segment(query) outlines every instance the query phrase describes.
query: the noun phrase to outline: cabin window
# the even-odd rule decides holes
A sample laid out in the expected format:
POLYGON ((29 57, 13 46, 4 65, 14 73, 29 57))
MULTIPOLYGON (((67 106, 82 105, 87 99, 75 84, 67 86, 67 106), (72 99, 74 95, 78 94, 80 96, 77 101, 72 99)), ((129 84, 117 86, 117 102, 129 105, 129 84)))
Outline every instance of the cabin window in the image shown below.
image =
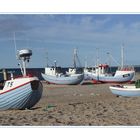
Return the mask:
POLYGON ((128 77, 130 76, 130 74, 126 74, 122 76, 125 77, 123 78, 128 77))

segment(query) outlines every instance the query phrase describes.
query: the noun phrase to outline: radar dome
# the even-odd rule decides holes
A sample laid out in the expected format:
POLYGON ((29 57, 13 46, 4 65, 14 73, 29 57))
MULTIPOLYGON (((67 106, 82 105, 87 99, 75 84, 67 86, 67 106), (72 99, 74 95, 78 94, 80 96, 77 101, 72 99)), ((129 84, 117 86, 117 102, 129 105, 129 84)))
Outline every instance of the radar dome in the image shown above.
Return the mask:
POLYGON ((19 57, 30 57, 32 54, 32 50, 26 49, 22 49, 24 50, 20 50, 18 53, 19 57))

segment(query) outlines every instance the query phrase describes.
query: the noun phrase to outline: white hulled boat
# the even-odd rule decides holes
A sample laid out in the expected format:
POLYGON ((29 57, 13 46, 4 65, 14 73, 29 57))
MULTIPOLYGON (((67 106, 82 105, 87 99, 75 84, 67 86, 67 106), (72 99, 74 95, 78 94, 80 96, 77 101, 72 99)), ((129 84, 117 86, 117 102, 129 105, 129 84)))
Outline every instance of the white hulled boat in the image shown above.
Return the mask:
POLYGON ((109 87, 112 93, 118 96, 133 97, 135 97, 140 96, 140 80, 139 80, 134 84, 136 85, 113 85, 109 87))
POLYGON ((135 71, 133 67, 125 66, 123 64, 123 48, 122 50, 122 66, 117 69, 115 73, 111 74, 113 73, 108 73, 109 67, 109 65, 105 64, 99 64, 93 68, 91 69, 85 68, 84 71, 84 76, 85 80, 93 80, 95 82, 111 83, 117 83, 132 82, 130 81, 134 80, 135 76, 135 71))
POLYGON ((109 71, 108 70, 109 66, 105 64, 100 64, 100 65, 91 70, 86 69, 85 71, 84 69, 85 76, 85 80, 92 80, 96 82, 111 83, 119 83, 130 82, 134 79, 135 75, 135 71, 133 67, 129 67, 121 68, 117 70, 116 71, 116 72, 112 74, 107 72, 109 71))
POLYGON ((22 72, 22 76, 17 78, 14 78, 13 74, 11 74, 11 79, 9 80, 4 81, 4 83, 1 83, 0 98, 0 110, 17 109, 23 109, 27 108, 29 109, 33 107, 40 99, 42 94, 42 85, 38 78, 27 74, 26 71, 26 62, 29 62, 30 56, 32 55, 32 51, 27 49, 23 49, 25 50, 20 50, 18 53, 18 57, 20 61, 21 59, 22 64, 20 64, 21 72, 22 72))
MULTIPOLYGON (((56 60, 55 62, 55 66, 53 67, 48 67, 48 65, 45 69, 45 73, 43 74, 42 72, 42 77, 49 83, 55 84, 66 85, 75 85, 79 84, 83 81, 84 77, 84 74, 70 73, 62 74, 64 73, 58 72, 56 65, 56 60)), ((69 72, 72 72, 76 70, 74 69, 70 69, 73 70, 69 72)))

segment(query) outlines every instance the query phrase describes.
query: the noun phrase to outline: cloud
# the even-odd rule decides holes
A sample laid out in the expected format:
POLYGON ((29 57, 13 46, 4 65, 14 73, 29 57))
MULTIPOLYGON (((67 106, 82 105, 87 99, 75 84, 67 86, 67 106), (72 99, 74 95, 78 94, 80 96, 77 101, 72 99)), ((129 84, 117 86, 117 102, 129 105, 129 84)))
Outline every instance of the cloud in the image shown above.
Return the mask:
MULTIPOLYGON (((56 14, 57 15, 51 14, 34 14, 36 15, 28 14, 26 15, 22 14, 17 15, 0 15, 0 47, 4 47, 8 45, 2 45, 8 41, 12 44, 13 38, 13 32, 16 32, 16 38, 17 44, 19 48, 26 47, 30 47, 37 52, 43 53, 47 48, 50 52, 54 53, 59 60, 59 58, 66 64, 68 63, 61 59, 63 59, 61 55, 64 54, 65 58, 69 54, 74 47, 78 47, 82 57, 88 55, 89 59, 92 59, 93 55, 96 55, 96 47, 101 48, 102 51, 106 53, 108 51, 115 52, 114 56, 119 57, 120 55, 120 48, 123 41, 126 45, 127 49, 132 51, 130 48, 133 46, 136 51, 140 43, 139 37, 140 35, 139 28, 140 30, 140 23, 138 19, 132 20, 128 20, 129 16, 127 16, 127 21, 125 15, 120 16, 116 15, 103 15, 85 14, 81 15, 73 14, 62 15, 56 14)), ((41 61, 41 56, 37 55, 41 61)), ((137 57, 138 50, 136 54, 137 57)))

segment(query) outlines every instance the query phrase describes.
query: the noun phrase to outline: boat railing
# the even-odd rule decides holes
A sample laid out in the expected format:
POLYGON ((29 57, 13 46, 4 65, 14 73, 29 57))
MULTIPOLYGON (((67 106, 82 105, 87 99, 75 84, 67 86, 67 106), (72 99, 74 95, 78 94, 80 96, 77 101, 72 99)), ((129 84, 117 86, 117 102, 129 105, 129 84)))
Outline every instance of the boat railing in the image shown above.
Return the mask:
POLYGON ((123 71, 134 71, 134 67, 132 66, 125 66, 123 67, 118 67, 118 70, 123 71))

